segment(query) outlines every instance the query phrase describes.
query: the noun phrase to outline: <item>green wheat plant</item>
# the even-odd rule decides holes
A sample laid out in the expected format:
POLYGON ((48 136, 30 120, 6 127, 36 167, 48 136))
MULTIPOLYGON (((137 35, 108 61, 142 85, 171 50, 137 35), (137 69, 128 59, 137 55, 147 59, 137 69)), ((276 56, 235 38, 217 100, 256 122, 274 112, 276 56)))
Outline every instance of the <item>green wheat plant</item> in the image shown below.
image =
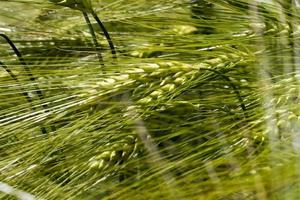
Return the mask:
POLYGON ((300 118, 299 97, 299 5, 293 1, 199 0, 162 1, 128 0, 56 0, 45 1, 39 0, 0 1, 0 195, 0 199, 54 199, 92 200, 135 199, 224 200, 257 199, 261 200, 278 199, 299 199, 299 122, 300 118))

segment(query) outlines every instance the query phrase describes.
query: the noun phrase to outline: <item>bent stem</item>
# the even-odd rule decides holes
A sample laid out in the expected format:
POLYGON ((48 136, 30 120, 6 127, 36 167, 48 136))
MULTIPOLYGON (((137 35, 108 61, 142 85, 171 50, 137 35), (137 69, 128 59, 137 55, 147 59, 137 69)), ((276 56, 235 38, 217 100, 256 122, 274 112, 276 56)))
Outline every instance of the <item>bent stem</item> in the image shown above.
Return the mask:
MULTIPOLYGON (((12 79, 18 83, 18 85, 21 85, 15 74, 2 62, 0 60, 0 66, 10 75, 12 79)), ((27 102, 31 104, 32 102, 32 100, 29 95, 25 90, 25 92, 23 91, 22 93, 25 98, 27 102)), ((45 134, 47 133, 46 128, 42 127, 41 126, 41 131, 44 135, 45 134)))
POLYGON ((82 13, 88 26, 90 33, 92 37, 93 41, 97 54, 99 61, 102 66, 104 66, 102 54, 101 56, 101 49, 102 49, 100 45, 97 40, 94 29, 92 26, 92 25, 86 12, 84 11, 82 11, 82 13))
MULTIPOLYGON (((17 56, 19 60, 19 61, 22 65, 26 72, 29 77, 29 80, 33 82, 36 82, 36 79, 31 72, 27 64, 22 56, 20 52, 11 39, 6 35, 2 33, 0 33, 0 37, 4 38, 6 41, 10 46, 13 50, 14 52, 17 56)), ((35 91, 41 101, 45 100, 44 99, 44 96, 42 92, 36 84, 35 89, 35 91)), ((47 104, 42 104, 42 107, 45 112, 49 112, 47 104)), ((53 126, 51 126, 51 130, 54 131, 57 129, 53 126)), ((44 133, 47 133, 46 129, 45 131, 41 131, 44 133)), ((14 74, 12 77, 16 78, 16 76, 14 74)), ((6 68, 8 69, 7 66, 6 68)), ((9 71, 12 73, 10 70, 9 71)), ((30 101, 32 101, 31 99, 30 101)), ((27 94, 28 96, 28 93, 27 94)))
POLYGON ((226 81, 227 81, 234 91, 240 103, 240 106, 244 112, 247 110, 247 109, 244 103, 240 93, 236 86, 235 85, 230 79, 230 78, 218 71, 214 69, 206 68, 201 68, 199 69, 210 71, 216 74, 222 78, 226 81))
POLYGON ((95 11, 92 10, 91 13, 94 18, 97 22, 104 34, 107 40, 111 50, 112 55, 114 59, 117 59, 116 52, 113 42, 108 32, 103 24, 95 12, 95 11))

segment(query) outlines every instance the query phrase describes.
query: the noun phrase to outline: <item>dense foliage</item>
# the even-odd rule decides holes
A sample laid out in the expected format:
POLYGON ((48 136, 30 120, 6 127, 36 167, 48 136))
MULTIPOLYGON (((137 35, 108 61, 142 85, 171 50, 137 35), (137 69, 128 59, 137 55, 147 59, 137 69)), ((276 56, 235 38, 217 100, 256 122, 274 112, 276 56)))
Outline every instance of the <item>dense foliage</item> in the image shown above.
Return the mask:
POLYGON ((76 199, 80 200, 105 199, 213 199, 227 200, 254 199, 299 199, 299 154, 300 146, 299 69, 299 1, 195 0, 155 0, 151 1, 139 0, 66 0, 17 0, 5 1, 1 0, 0 8, 0 199, 76 199))

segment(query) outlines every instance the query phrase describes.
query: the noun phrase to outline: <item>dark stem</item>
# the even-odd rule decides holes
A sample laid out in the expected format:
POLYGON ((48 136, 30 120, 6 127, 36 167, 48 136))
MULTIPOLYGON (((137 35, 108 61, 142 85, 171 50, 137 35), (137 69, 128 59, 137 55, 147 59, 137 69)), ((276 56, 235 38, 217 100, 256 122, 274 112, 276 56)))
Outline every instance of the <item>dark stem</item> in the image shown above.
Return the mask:
POLYGON ((112 55, 114 59, 117 59, 116 52, 114 45, 110 37, 110 36, 105 27, 95 12, 95 11, 92 10, 91 12, 94 18, 97 22, 104 34, 107 40, 111 50, 112 55))
MULTIPOLYGON (((0 61, 0 64, 3 69, 10 75, 13 80, 15 80, 19 85, 20 83, 16 76, 4 63, 0 61)), ((27 102, 31 103, 32 101, 30 97, 27 92, 22 92, 23 96, 26 98, 27 102)))
POLYGON ((243 100, 239 91, 235 85, 230 79, 230 78, 218 71, 214 69, 206 68, 200 68, 200 69, 209 71, 213 72, 221 77, 226 81, 227 81, 234 91, 240 103, 240 107, 241 107, 243 111, 246 111, 247 110, 245 104, 244 105, 243 100))
MULTIPOLYGON (((15 80, 20 86, 20 83, 16 76, 4 63, 0 61, 0 64, 3 69, 10 75, 13 80, 15 80)), ((22 92, 22 93, 25 98, 27 102, 31 104, 32 102, 32 100, 26 91, 24 92, 22 92)), ((45 128, 43 127, 41 127, 41 132, 44 134, 48 133, 47 132, 45 128)))
MULTIPOLYGON (((23 66, 26 72, 29 77, 29 80, 33 82, 37 82, 36 81, 35 77, 34 77, 25 61, 20 52, 14 44, 12 40, 8 39, 10 38, 4 34, 0 33, 0 37, 4 38, 11 47, 12 48, 14 52, 17 56, 20 62, 23 66)), ((42 92, 36 84, 36 86, 35 91, 41 101, 45 100, 44 99, 44 96, 42 92)), ((49 112, 48 110, 48 106, 46 104, 42 104, 42 108, 46 111, 44 112, 49 112)), ((53 126, 51 126, 51 130, 54 131, 57 129, 53 126)))
POLYGON ((101 49, 102 49, 100 45, 97 40, 94 29, 92 25, 86 12, 84 11, 82 11, 84 17, 89 29, 91 35, 93 39, 93 41, 97 54, 99 61, 102 66, 104 66, 103 59, 101 53, 101 49))
MULTIPOLYGON (((11 40, 4 34, 1 34, 0 32, 0 36, 6 40, 9 45, 10 45, 14 52, 17 56, 20 62, 23 66, 26 72, 29 77, 30 81, 35 82, 36 80, 32 73, 31 72, 25 61, 20 52, 11 40)), ((42 93, 38 88, 36 92, 37 94, 40 98, 43 98, 43 94, 42 93)))

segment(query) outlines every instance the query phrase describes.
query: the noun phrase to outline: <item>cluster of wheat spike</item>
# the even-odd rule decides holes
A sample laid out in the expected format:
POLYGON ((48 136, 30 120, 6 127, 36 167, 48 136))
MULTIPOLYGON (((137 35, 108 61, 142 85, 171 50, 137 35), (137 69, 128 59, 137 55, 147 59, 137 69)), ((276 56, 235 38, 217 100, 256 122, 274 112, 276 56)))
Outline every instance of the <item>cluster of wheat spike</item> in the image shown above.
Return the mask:
POLYGON ((198 0, 154 1, 136 0, 49 0, 12 0, 0 2, 0 199, 19 199, 24 200, 45 199, 72 199, 76 200, 109 199, 146 199, 228 200, 255 199, 263 200, 276 199, 299 199, 300 170, 299 155, 300 146, 299 69, 299 1, 198 0))

